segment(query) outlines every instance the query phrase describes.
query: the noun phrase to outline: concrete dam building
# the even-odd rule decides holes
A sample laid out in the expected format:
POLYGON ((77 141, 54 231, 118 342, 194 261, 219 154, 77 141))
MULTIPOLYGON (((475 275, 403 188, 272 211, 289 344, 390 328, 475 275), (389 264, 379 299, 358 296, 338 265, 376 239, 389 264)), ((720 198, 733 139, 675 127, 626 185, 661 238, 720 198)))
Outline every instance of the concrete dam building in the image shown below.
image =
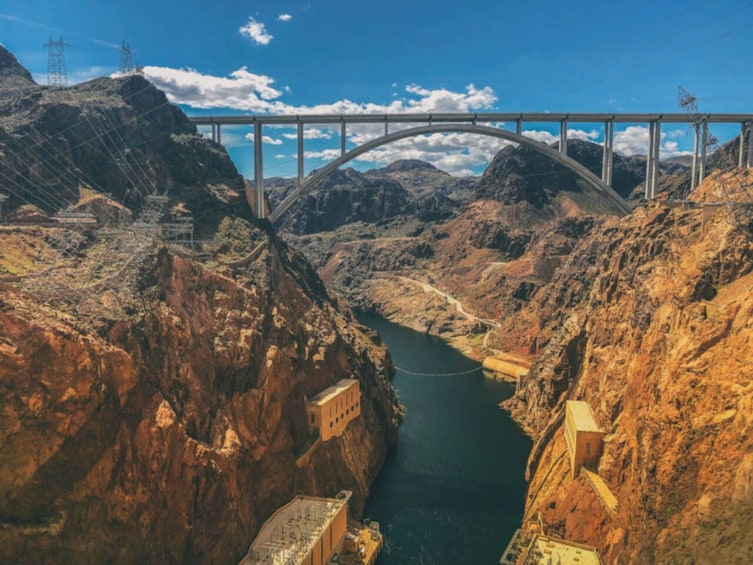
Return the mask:
POLYGON ((265 523, 250 547, 246 556, 238 565, 326 565, 335 554, 342 553, 347 530, 347 520, 348 502, 352 494, 348 491, 342 491, 334 498, 323 498, 299 495, 290 502, 276 511, 265 523))
POLYGON ((307 401, 306 408, 308 425, 312 435, 320 437, 322 441, 327 441, 333 437, 342 435, 348 424, 361 414, 360 399, 360 385, 357 379, 342 379, 332 386, 326 389, 307 401))
POLYGON ((597 468, 602 449, 603 432, 596 422, 590 407, 585 401, 566 401, 565 435, 569 452, 572 478, 577 477, 581 467, 597 468))

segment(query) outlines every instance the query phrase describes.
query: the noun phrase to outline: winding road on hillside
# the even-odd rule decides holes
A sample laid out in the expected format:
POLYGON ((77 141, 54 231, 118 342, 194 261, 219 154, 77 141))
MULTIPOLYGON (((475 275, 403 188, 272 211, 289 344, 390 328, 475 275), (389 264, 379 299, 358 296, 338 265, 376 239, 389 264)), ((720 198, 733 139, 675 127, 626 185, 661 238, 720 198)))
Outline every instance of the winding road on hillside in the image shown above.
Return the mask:
POLYGON ((496 321, 479 317, 469 313, 465 310, 461 302, 457 299, 446 293, 427 283, 399 275, 395 278, 420 286, 426 292, 433 292, 443 298, 449 303, 455 306, 457 312, 469 319, 480 322, 495 328, 499 328, 500 324, 496 321))

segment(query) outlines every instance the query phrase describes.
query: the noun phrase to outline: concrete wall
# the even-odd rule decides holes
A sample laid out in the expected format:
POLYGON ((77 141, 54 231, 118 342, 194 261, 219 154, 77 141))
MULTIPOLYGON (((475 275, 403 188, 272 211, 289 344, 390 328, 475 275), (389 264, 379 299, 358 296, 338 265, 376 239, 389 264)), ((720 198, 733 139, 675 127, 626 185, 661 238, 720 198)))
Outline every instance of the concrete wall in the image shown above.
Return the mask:
POLYGON ((335 551, 342 555, 347 527, 347 503, 340 508, 340 509, 328 527, 324 531, 311 552, 303 559, 302 563, 306 565, 326 565, 328 561, 335 551))
POLYGON ((323 442, 333 437, 342 435, 349 422, 361 414, 360 399, 360 384, 356 381, 351 386, 321 403, 307 403, 307 417, 309 428, 313 434, 319 434, 323 442))
POLYGON ((572 414, 567 410, 565 422, 565 435, 568 447, 572 478, 576 478, 581 466, 585 466, 589 468, 596 468, 602 451, 603 436, 603 432, 599 431, 590 431, 578 430, 572 414))

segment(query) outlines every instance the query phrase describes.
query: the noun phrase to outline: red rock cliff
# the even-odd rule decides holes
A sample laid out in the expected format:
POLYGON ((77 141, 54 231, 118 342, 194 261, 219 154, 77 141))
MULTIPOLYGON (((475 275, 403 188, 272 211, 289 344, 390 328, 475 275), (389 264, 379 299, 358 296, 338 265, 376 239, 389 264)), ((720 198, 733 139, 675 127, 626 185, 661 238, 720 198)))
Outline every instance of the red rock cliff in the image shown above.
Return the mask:
POLYGON ((391 364, 386 349, 371 342, 348 312, 332 300, 305 261, 274 237, 248 225, 241 228, 261 249, 244 265, 231 267, 184 258, 160 247, 150 252, 129 290, 132 301, 127 315, 102 313, 96 320, 37 304, 10 287, 0 291, 0 562, 71 563, 94 562, 180 562, 233 563, 243 555, 265 518, 297 492, 334 496, 341 488, 353 490, 355 512, 361 511, 370 485, 395 437, 399 409, 387 377, 391 364), (343 436, 314 448, 306 461, 299 458, 309 437, 305 416, 305 399, 343 377, 359 378, 362 392, 362 416, 351 423, 343 436))
POLYGON ((753 297, 753 247, 749 233, 736 228, 724 208, 704 223, 701 211, 651 207, 622 220, 610 221, 576 251, 578 267, 562 271, 537 302, 538 308, 568 296, 574 303, 523 385, 514 410, 537 438, 529 462, 530 484, 526 512, 528 516, 540 511, 548 524, 558 527, 566 537, 598 546, 607 563, 750 563, 753 558, 753 405, 753 369, 750 363, 753 339, 753 297), (605 432, 605 447, 598 471, 619 502, 616 513, 605 509, 583 476, 571 480, 563 424, 564 401, 570 398, 587 400, 605 432))

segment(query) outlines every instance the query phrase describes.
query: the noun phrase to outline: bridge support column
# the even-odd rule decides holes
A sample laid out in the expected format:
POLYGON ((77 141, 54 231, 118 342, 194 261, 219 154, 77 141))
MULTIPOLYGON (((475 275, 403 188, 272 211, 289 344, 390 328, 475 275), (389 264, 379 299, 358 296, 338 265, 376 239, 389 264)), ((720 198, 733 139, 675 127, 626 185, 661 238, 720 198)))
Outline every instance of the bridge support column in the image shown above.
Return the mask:
POLYGON ((254 161, 255 183, 255 194, 256 216, 259 219, 266 219, 263 184, 263 152, 262 129, 262 124, 258 121, 254 123, 254 161))
POLYGON ((661 127, 662 125, 661 120, 657 120, 655 124, 655 132, 654 151, 651 184, 651 196, 652 200, 656 196, 658 175, 660 158, 661 142, 661 127))
POLYGON ((702 183, 705 176, 705 169, 706 155, 708 140, 708 127, 705 121, 702 124, 702 135, 700 151, 700 158, 698 180, 698 184, 702 183))
POLYGON ((297 163, 298 183, 299 187, 303 182, 304 178, 304 141, 303 122, 299 121, 297 125, 297 163))
POLYGON ((644 196, 646 200, 651 200, 650 191, 652 170, 654 149, 653 145, 655 136, 655 122, 649 122, 649 135, 646 166, 645 185, 644 196))
POLYGON ((614 124, 613 120, 607 120, 604 125, 604 141, 603 152, 602 175, 602 181, 611 187, 612 178, 613 156, 614 124))
POLYGON ((700 134, 699 127, 697 124, 694 129, 694 146, 692 160, 691 181, 691 185, 690 190, 693 191, 697 186, 698 158, 699 150, 700 134))
POLYGON ((738 166, 738 168, 742 167, 744 162, 744 148, 745 142, 746 124, 744 121, 741 125, 741 130, 739 136, 738 166))
POLYGON ((748 122, 748 142, 746 163, 746 167, 749 168, 753 167, 753 122, 748 122))
POLYGON ((658 164, 660 153, 661 127, 661 122, 658 120, 649 123, 649 146, 647 154, 647 163, 645 187, 645 196, 646 200, 651 200, 655 197, 658 172, 658 164))
POLYGON ((346 125, 345 121, 342 121, 341 124, 340 140, 341 142, 341 156, 345 154, 346 152, 346 125))
POLYGON ((561 154, 567 155, 567 129, 568 125, 567 120, 562 120, 560 123, 560 133, 559 150, 561 154))

